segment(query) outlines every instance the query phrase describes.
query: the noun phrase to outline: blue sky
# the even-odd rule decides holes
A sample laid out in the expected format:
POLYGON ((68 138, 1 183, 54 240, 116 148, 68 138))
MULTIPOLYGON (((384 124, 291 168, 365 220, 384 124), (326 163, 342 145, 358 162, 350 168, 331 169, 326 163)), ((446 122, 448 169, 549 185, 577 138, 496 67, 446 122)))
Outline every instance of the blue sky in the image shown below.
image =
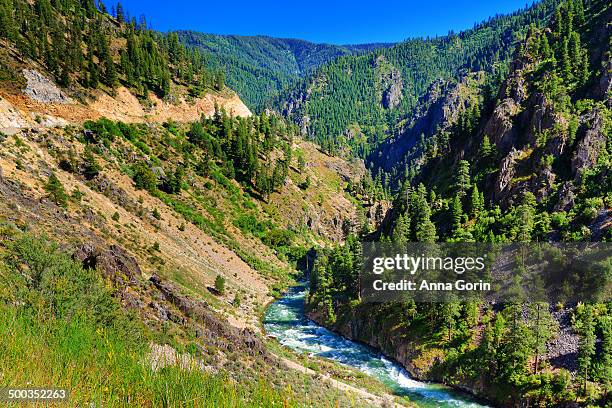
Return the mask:
MULTIPOLYGON (((253 35, 263 34, 276 37, 297 38, 318 42, 339 44, 401 41, 409 37, 444 35, 450 30, 459 31, 498 13, 507 13, 526 6, 525 0, 426 0, 422 1, 406 0, 375 1, 355 0, 314 0, 306 1, 284 0, 247 1, 239 0, 194 0, 152 1, 123 0, 122 4, 134 17, 144 13, 154 29, 165 31, 179 29, 190 29, 207 33, 253 35)), ((105 0, 105 4, 110 5, 113 1, 105 0)))

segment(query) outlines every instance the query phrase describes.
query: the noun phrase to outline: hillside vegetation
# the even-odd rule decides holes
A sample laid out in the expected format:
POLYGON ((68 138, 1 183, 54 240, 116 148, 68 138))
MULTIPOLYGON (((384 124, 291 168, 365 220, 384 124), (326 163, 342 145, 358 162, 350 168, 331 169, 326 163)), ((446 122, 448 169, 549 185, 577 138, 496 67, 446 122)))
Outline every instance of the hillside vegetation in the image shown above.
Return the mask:
MULTIPOLYGON (((354 203, 343 196, 344 181, 334 170, 315 174, 316 169, 334 164, 342 172, 342 161, 328 158, 306 142, 291 139, 291 128, 280 119, 267 117, 237 118, 219 110, 214 117, 191 124, 129 124, 102 119, 59 129, 24 129, 11 136, 2 135, 0 149, 0 217, 3 227, 0 246, 10 261, 3 262, 0 305, 8 318, 1 336, 15 339, 3 346, 12 359, 4 361, 2 383, 18 384, 23 375, 71 388, 74 402, 102 401, 107 406, 156 405, 181 397, 221 406, 259 406, 273 403, 300 406, 313 399, 323 406, 366 404, 357 396, 355 402, 307 375, 286 369, 285 364, 269 355, 258 333, 261 308, 290 283, 306 251, 314 242, 325 243, 343 236, 341 220, 355 216, 354 203), (96 322, 110 318, 96 306, 100 296, 101 306, 137 325, 124 327, 120 320, 110 328, 96 322), (36 311, 47 311, 46 303, 70 310, 53 318, 36 311), (87 305, 88 318, 79 319, 73 305, 87 305), (173 367, 155 369, 151 360, 168 359, 173 367), (40 347, 41 354, 34 360, 27 346, 40 347), (305 151, 310 155, 308 167, 300 157, 305 151), (291 207, 291 212, 274 210, 283 206, 291 207), (30 371, 14 371, 23 366, 30 367, 30 371), (61 243, 61 250, 54 249, 53 242, 61 243), (94 290, 99 280, 101 295, 94 290), (29 340, 28 333, 41 333, 29 340), (108 386, 114 393, 103 393, 108 386), (312 231, 305 225, 310 220, 312 231)), ((360 177, 360 169, 344 164, 345 178, 360 177)))
POLYGON ((261 111, 269 99, 285 89, 293 85, 300 79, 312 73, 316 68, 341 56, 359 54, 378 48, 388 47, 392 44, 367 44, 339 46, 328 44, 317 44, 297 39, 282 39, 263 36, 247 36, 207 34, 190 31, 177 31, 181 43, 200 50, 206 54, 206 63, 210 69, 223 71, 228 85, 238 93, 252 110, 261 111))
MULTIPOLYGON (((30 2, 22 0, 4 0, 0 7, 0 36, 14 43, 21 54, 44 64, 53 75, 59 86, 92 89, 102 86, 112 90, 122 83, 146 99, 149 91, 161 97, 171 94, 172 82, 188 84, 190 95, 200 95, 208 88, 223 89, 223 74, 205 69, 203 56, 195 49, 188 49, 179 43, 177 36, 166 36, 149 29, 145 19, 127 21, 123 11, 116 12, 116 18, 111 17, 104 8, 99 10, 94 1, 70 1, 52 2, 45 0, 30 2)), ((4 75, 11 75, 10 71, 3 67, 4 75)))

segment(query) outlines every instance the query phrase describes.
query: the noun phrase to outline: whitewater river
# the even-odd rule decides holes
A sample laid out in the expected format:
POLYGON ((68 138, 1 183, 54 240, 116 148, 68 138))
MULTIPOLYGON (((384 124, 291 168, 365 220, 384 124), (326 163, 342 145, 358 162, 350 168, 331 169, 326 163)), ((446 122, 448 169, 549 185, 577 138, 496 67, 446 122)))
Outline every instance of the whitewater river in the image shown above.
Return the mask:
POLYGON ((426 383, 413 380, 406 371, 397 363, 386 358, 374 349, 347 339, 330 331, 306 318, 304 312, 304 300, 307 290, 303 285, 292 289, 280 299, 269 306, 265 313, 264 322, 266 333, 275 336, 280 343, 299 352, 304 352, 336 361, 342 364, 356 368, 367 374, 376 378, 388 386, 398 395, 406 396, 420 407, 486 407, 476 401, 468 395, 438 384, 426 383))

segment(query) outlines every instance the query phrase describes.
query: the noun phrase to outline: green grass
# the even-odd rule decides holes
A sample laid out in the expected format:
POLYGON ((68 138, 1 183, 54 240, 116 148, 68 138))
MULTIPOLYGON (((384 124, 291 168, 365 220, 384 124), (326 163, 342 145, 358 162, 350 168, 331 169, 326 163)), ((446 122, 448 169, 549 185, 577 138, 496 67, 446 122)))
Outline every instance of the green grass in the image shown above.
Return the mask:
POLYGON ((124 312, 96 271, 85 270, 46 240, 19 234, 14 241, 0 243, 0 315, 0 386, 62 387, 70 390, 70 406, 81 406, 129 407, 133 406, 156 407, 187 406, 231 407, 294 406, 264 379, 254 376, 247 381, 233 382, 222 372, 213 374, 170 366, 154 371, 149 363, 150 342, 161 337, 124 312))

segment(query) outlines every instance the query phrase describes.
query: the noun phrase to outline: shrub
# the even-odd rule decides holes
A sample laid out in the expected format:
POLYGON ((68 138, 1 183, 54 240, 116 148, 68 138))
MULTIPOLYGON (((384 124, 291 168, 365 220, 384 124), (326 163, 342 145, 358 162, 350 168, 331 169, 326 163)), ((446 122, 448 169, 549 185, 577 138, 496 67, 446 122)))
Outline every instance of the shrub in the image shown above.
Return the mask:
POLYGON ((82 198, 85 194, 82 192, 77 188, 75 188, 72 193, 71 195, 72 199, 78 203, 82 200, 82 198))
POLYGON ((223 276, 219 275, 217 275, 217 276, 214 283, 215 288, 221 295, 225 294, 225 279, 223 276))
POLYGON ((84 154, 83 160, 84 160, 84 173, 85 178, 89 180, 95 178, 99 173, 101 169, 100 165, 96 162, 95 158, 91 149, 86 148, 84 154))
POLYGON ((142 162, 138 162, 133 168, 133 179, 135 183, 135 187, 138 189, 143 189, 149 191, 153 191, 157 186, 157 177, 146 163, 142 162))
POLYGON ((233 306, 237 308, 240 307, 241 303, 241 300, 240 293, 236 293, 236 294, 232 303, 233 306))
POLYGON ((131 141, 134 141, 138 139, 139 135, 138 129, 137 129, 136 125, 132 125, 121 122, 118 122, 118 127, 123 136, 127 139, 131 141))
POLYGON ((310 186, 311 185, 311 181, 310 176, 307 176, 303 182, 298 185, 299 188, 303 190, 307 190, 310 186))
POLYGON ((63 207, 67 207, 68 201, 68 197, 63 186, 61 182, 53 172, 49 178, 45 186, 45 190, 47 193, 48 198, 52 200, 56 204, 63 207))
POLYGON ((86 141, 90 143, 95 143, 107 141, 108 142, 113 141, 117 137, 119 137, 123 135, 120 129, 116 123, 106 118, 102 118, 97 121, 88 121, 84 123, 84 128, 90 131, 87 135, 86 141))
POLYGON ((293 235, 290 231, 278 228, 274 228, 268 232, 263 240, 269 247, 277 248, 291 245, 293 235))
POLYGON ((58 251, 57 246, 44 238, 35 238, 25 234, 9 246, 9 255, 5 259, 7 266, 24 281, 16 286, 27 286, 22 290, 15 290, 16 294, 25 307, 35 310, 38 316, 49 318, 68 318, 73 319, 79 317, 86 320, 90 319, 101 325, 110 325, 117 319, 119 310, 109 291, 105 287, 98 274, 93 270, 83 269, 79 263, 74 261, 68 256, 58 251))

